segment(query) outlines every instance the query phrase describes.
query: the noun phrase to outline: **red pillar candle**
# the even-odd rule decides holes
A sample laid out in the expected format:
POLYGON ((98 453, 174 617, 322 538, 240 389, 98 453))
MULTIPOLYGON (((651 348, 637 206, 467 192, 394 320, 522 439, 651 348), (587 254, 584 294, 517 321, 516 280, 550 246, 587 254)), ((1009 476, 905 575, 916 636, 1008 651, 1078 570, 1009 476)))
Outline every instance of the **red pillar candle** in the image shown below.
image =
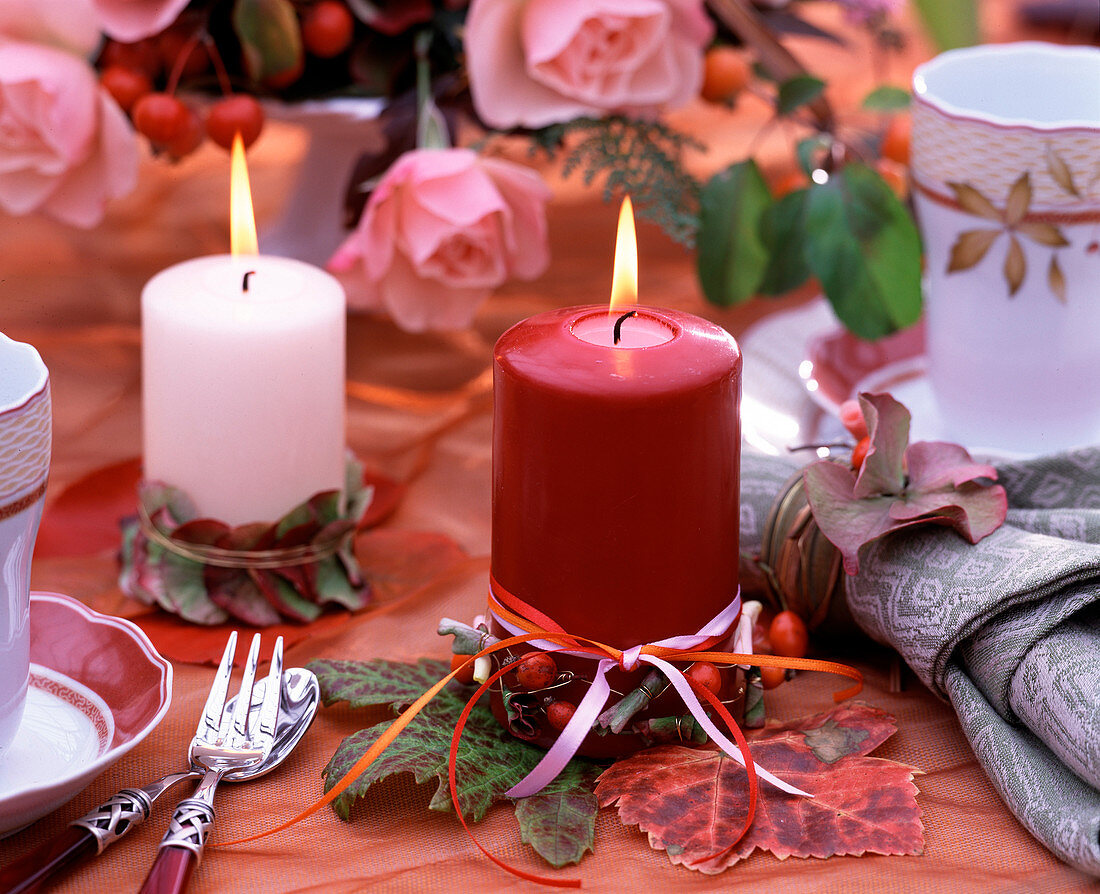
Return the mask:
POLYGON ((619 343, 613 338, 616 319, 605 307, 573 307, 541 314, 511 327, 496 343, 494 375, 492 573, 502 587, 555 620, 569 632, 622 648, 698 631, 734 598, 738 584, 738 556, 741 354, 734 339, 717 325, 680 311, 638 307, 634 316, 621 320, 619 343))

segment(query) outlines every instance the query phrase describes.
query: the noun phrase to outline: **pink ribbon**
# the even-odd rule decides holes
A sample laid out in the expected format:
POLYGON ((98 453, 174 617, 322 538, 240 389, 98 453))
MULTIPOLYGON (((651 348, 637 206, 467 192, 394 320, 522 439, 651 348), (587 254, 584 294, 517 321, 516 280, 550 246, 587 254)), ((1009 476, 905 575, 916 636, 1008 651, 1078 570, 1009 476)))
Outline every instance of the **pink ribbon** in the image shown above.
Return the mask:
MULTIPOLYGON (((605 674, 619 663, 610 658, 600 658, 588 652, 562 651, 554 644, 544 640, 533 640, 529 644, 538 649, 599 661, 594 679, 571 718, 554 743, 532 771, 506 793, 510 797, 519 798, 536 794, 556 778, 575 755, 603 709, 611 693, 605 674)), ((634 670, 640 662, 654 666, 664 674, 681 697, 688 711, 723 752, 744 767, 745 762, 740 749, 721 732, 708 716, 681 671, 667 660, 641 652, 644 646, 635 646, 623 652, 621 667, 627 671, 634 670)), ((741 600, 739 591, 732 602, 695 634, 671 637, 648 645, 688 650, 715 636, 726 634, 740 615, 741 600)), ((807 797, 811 795, 781 780, 754 762, 757 773, 764 779, 784 792, 807 797)), ((493 613, 494 620, 512 635, 522 635, 523 631, 493 613)))

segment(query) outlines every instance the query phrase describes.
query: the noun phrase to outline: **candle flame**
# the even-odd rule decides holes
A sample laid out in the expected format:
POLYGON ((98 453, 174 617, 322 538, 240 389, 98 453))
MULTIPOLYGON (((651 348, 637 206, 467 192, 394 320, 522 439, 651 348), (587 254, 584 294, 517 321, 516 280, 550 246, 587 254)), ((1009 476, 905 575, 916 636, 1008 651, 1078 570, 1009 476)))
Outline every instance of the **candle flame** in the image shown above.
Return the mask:
POLYGON ((234 138, 231 155, 231 179, 230 212, 231 225, 230 238, 232 255, 258 255, 258 244, 249 179, 242 137, 238 131, 234 138))
POLYGON ((637 284, 638 270, 637 243, 631 199, 627 195, 622 203, 619 215, 615 249, 613 278, 609 311, 613 312, 616 308, 637 303, 638 288, 637 284))

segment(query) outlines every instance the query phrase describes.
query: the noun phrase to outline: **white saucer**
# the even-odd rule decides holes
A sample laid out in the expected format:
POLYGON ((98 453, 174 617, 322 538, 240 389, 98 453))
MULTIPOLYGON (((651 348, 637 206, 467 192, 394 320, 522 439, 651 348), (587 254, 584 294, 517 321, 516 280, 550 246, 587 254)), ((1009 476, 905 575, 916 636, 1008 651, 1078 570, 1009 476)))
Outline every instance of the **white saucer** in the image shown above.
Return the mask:
POLYGON ((0 757, 0 835, 11 834, 69 801, 106 769, 146 737, 164 717, 170 703, 172 666, 158 654, 143 632, 131 622, 95 612, 76 600, 56 593, 31 593, 31 678, 23 719, 12 744, 0 757))

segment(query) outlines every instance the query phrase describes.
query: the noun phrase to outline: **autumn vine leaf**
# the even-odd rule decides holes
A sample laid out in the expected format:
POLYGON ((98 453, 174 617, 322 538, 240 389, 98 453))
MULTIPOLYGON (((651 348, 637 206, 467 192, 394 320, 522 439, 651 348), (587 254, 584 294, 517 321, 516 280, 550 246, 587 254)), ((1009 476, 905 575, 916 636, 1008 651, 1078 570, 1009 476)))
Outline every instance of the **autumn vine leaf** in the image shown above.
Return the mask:
POLYGON ((744 769, 715 749, 666 746, 650 749, 616 763, 601 776, 595 791, 601 806, 616 805, 622 822, 647 832, 652 848, 666 851, 671 862, 708 874, 717 874, 760 849, 782 858, 872 853, 917 854, 923 850, 923 832, 913 779, 914 767, 866 756, 897 730, 892 716, 861 702, 849 702, 826 713, 748 733, 754 759, 793 784, 814 794, 814 798, 795 798, 764 784, 755 819, 744 839, 729 847, 744 817, 748 789, 744 769))
MULTIPOLYGON (((474 707, 464 730, 457 761, 458 796, 463 815, 475 821, 482 819, 493 804, 503 801, 513 802, 522 839, 555 868, 579 861, 592 847, 598 806, 593 789, 601 766, 591 761, 575 757, 558 778, 532 798, 510 799, 505 793, 527 775, 543 756, 545 752, 506 733, 483 704, 474 707)), ((448 760, 452 735, 466 702, 466 692, 449 688, 439 693, 364 773, 332 804, 337 814, 347 821, 355 801, 365 796, 373 784, 392 775, 411 772, 418 783, 437 781, 429 809, 452 811, 448 782, 448 760)), ((353 708, 386 705, 396 712, 408 706, 451 670, 447 662, 423 659, 414 665, 380 659, 372 661, 318 660, 308 665, 318 676, 325 705, 346 700, 353 708)), ((343 741, 323 771, 326 792, 332 788, 391 724, 386 720, 354 733, 343 741)))
POLYGON ((951 526, 973 544, 1000 527, 1007 513, 1007 496, 1003 487, 994 483, 998 475, 992 466, 975 462, 962 446, 944 442, 908 442, 910 415, 907 409, 888 394, 863 394, 858 397, 868 428, 871 444, 859 473, 835 461, 823 460, 809 465, 803 473, 806 494, 817 525, 828 540, 840 550, 847 574, 857 574, 859 548, 889 533, 908 526, 931 523, 951 526))

